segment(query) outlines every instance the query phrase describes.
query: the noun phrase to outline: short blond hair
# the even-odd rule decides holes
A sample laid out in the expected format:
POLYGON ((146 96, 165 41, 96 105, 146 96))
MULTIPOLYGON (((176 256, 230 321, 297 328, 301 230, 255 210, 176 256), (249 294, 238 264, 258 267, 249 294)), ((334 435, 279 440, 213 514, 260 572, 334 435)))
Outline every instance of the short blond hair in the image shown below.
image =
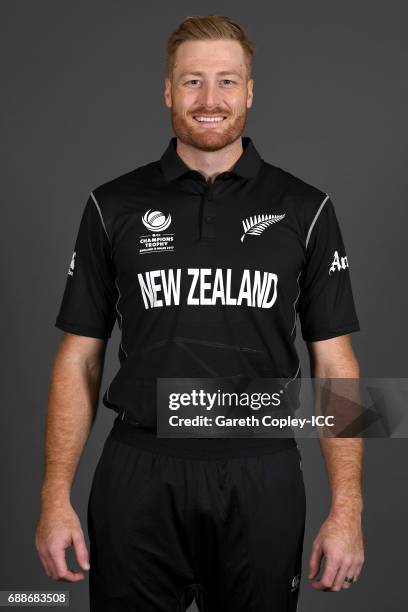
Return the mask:
POLYGON ((234 40, 240 43, 243 49, 245 56, 249 75, 251 74, 253 57, 255 52, 255 46, 249 39, 244 29, 237 23, 225 16, 217 15, 210 15, 204 16, 196 15, 186 17, 179 25, 170 36, 167 42, 166 49, 166 61, 168 74, 171 75, 174 65, 175 54, 179 46, 185 41, 198 40, 219 40, 221 39, 234 40))

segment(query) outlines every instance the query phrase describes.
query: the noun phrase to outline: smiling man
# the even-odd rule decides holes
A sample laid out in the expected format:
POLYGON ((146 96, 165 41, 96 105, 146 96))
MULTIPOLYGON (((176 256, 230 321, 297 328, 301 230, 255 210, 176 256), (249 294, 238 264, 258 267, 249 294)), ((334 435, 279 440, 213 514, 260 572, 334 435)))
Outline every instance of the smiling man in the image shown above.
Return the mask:
MULTIPOLYGON (((223 169, 217 165, 216 171, 211 176, 230 168, 242 152, 241 136, 245 126, 247 110, 252 104, 253 79, 250 78, 250 61, 248 55, 253 51, 249 41, 245 41, 248 49, 246 54, 240 43, 235 40, 221 38, 211 41, 204 39, 200 40, 200 29, 198 26, 195 40, 190 38, 181 46, 177 37, 169 41, 169 75, 166 79, 165 96, 166 105, 172 110, 171 116, 173 129, 178 138, 177 151, 181 157, 198 155, 203 156, 205 152, 219 154, 221 150, 224 157, 231 156, 224 161, 226 165, 223 169)), ((207 155, 207 163, 215 159, 215 155, 207 155)))
MULTIPOLYGON (((81 581, 89 568, 90 606, 94 612, 179 612, 186 609, 195 597, 200 610, 240 612, 295 612, 298 603, 305 521, 305 494, 299 450, 294 437, 168 438, 157 436, 156 382, 158 377, 225 378, 236 382, 253 377, 288 378, 288 385, 302 375, 295 344, 297 316, 310 354, 312 374, 317 377, 358 378, 359 370, 348 334, 359 330, 345 249, 332 200, 326 192, 263 160, 249 137, 243 134, 253 98, 252 58, 255 50, 241 26, 226 17, 214 15, 186 18, 168 39, 164 97, 175 134, 159 159, 93 188, 82 216, 56 326, 65 332, 53 366, 47 423, 45 476, 42 491, 42 510, 36 534, 37 549, 47 575, 56 580, 81 581), (81 526, 70 500, 72 481, 97 408, 106 345, 117 319, 120 330, 119 369, 103 395, 103 405, 118 413, 94 474, 88 508, 90 560, 81 526), (73 544, 81 571, 68 569, 64 550, 73 544)), ((315 538, 309 564, 309 579, 316 590, 339 591, 357 580, 363 564, 361 474, 362 440, 322 439, 321 444, 329 475, 332 497, 330 513, 315 538)))

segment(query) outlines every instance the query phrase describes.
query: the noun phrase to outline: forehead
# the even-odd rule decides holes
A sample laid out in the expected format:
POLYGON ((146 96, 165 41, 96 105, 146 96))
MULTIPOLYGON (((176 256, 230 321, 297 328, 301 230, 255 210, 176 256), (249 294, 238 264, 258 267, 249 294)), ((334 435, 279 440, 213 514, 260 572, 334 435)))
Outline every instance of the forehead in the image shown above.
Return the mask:
POLYGON ((204 40, 202 41, 184 41, 178 48, 175 55, 174 70, 176 74, 192 71, 213 72, 233 70, 243 74, 246 70, 245 54, 240 43, 233 40, 204 40))

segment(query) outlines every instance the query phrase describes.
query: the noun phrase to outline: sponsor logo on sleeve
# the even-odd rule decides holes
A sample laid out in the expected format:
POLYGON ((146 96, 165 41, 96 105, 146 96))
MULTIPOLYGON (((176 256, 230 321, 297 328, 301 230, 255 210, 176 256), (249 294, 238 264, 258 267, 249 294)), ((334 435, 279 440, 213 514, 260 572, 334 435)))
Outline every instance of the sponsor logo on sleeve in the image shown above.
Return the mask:
POLYGON ((333 260, 329 269, 329 275, 333 272, 337 270, 338 271, 348 268, 348 263, 347 256, 344 256, 340 257, 338 252, 336 249, 333 256, 333 260))
POLYGON ((299 588, 300 582, 300 574, 298 574, 294 576, 291 582, 291 590, 292 592, 299 588))
POLYGON ((70 265, 68 271, 68 275, 72 276, 74 272, 75 264, 76 251, 74 251, 72 257, 70 265))

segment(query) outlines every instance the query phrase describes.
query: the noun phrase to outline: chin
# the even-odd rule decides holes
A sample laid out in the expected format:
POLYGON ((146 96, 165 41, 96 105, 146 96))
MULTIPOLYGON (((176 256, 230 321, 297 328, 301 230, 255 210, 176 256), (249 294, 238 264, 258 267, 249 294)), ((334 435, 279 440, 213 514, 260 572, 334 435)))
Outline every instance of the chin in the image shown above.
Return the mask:
POLYGON ((236 141, 243 133, 245 125, 246 115, 241 116, 228 125, 216 129, 212 128, 200 128, 181 118, 175 112, 172 116, 172 124, 174 132, 181 142, 194 147, 200 150, 211 152, 220 150, 236 141))
POLYGON ((232 142, 230 134, 226 133, 223 134, 207 133, 204 134, 201 133, 197 134, 192 134, 192 144, 198 148, 205 151, 215 151, 223 148, 228 145, 232 142))
POLYGON ((182 130, 176 133, 177 137, 183 142, 196 148, 201 150, 210 152, 219 150, 229 145, 242 135, 234 131, 232 134, 231 130, 219 131, 212 129, 205 132, 202 130, 189 129, 187 130, 182 130))

